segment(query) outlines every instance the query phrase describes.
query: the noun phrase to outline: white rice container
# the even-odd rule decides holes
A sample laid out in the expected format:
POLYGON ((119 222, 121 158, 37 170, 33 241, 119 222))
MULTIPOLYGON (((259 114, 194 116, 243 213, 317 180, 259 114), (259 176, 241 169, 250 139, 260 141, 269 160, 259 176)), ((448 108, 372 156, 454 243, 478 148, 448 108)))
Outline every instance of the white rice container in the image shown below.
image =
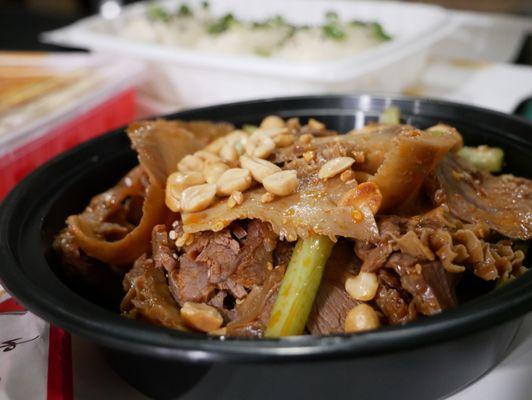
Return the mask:
MULTIPOLYGON (((210 9, 215 16, 231 12, 239 19, 260 21, 279 14, 290 23, 310 25, 322 23, 325 12, 334 11, 344 20, 378 21, 394 39, 378 46, 344 58, 317 62, 300 62, 288 61, 273 57, 222 55, 152 43, 139 43, 121 37, 116 34, 124 19, 137 13, 144 13, 153 2, 134 4, 125 8, 117 19, 106 20, 99 16, 90 17, 72 25, 43 35, 44 40, 51 43, 89 48, 94 51, 110 53, 115 57, 131 57, 145 61, 152 77, 141 90, 154 98, 181 107, 191 107, 252 98, 287 95, 349 92, 362 90, 396 92, 409 85, 418 77, 426 62, 431 46, 452 32, 455 27, 447 11, 435 6, 379 1, 261 0, 210 0, 210 9)), ((178 8, 180 1, 158 1, 159 5, 171 9, 178 8)))

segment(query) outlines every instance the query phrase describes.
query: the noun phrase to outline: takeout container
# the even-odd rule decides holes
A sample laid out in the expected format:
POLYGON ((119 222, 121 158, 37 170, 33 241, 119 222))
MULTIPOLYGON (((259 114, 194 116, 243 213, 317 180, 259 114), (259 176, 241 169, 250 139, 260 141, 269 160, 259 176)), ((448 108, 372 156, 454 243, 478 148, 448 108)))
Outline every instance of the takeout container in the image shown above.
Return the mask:
MULTIPOLYGON (((84 292, 64 278, 51 249, 52 238, 64 225, 65 217, 82 209, 93 195, 107 189, 138 162, 127 137, 121 129, 85 143, 51 161, 27 177, 5 200, 0 209, 0 280, 3 286, 33 313, 69 331, 98 343, 117 372, 136 388, 154 398, 278 399, 287 398, 433 399, 445 397, 477 379, 498 363, 505 355, 518 329, 523 315, 532 309, 532 275, 528 273, 490 293, 437 315, 400 326, 388 327, 365 333, 319 337, 305 336, 263 340, 220 338, 171 330, 120 317, 116 306, 103 304, 93 291, 84 292)), ((483 143, 504 148, 508 156, 506 171, 530 178, 532 142, 530 132, 532 125, 525 120, 475 107, 415 98, 396 98, 361 95, 282 98, 230 104, 181 112, 168 118, 226 120, 236 124, 257 123, 266 115, 277 114, 283 117, 315 117, 342 133, 376 118, 390 104, 399 106, 405 122, 422 128, 444 121, 456 127, 471 145, 483 143)))
POLYGON ((5 133, 0 136, 0 201, 15 184, 32 170, 54 156, 85 140, 131 121, 136 115, 136 86, 143 73, 143 66, 137 62, 118 61, 99 55, 89 55, 84 53, 56 54, 13 54, 5 53, 0 56, 3 65, 45 67, 56 73, 72 73, 76 71, 85 71, 77 82, 65 88, 48 93, 43 97, 35 100, 41 103, 37 106, 33 103, 21 106, 26 109, 23 114, 17 114, 17 118, 23 118, 28 121, 5 133))
MULTIPOLYGON (((416 79, 425 64, 431 45, 448 35, 454 28, 448 12, 436 6, 395 2, 353 1, 257 0, 211 0, 209 5, 216 16, 231 12, 238 18, 253 20, 262 20, 279 14, 290 22, 298 24, 312 24, 321 23, 326 12, 333 10, 344 20, 355 19, 380 22, 393 37, 391 41, 349 57, 322 62, 298 63, 254 56, 219 55, 157 44, 135 42, 121 38, 116 33, 125 17, 144 13, 152 2, 135 4, 127 7, 118 19, 106 20, 99 16, 90 17, 65 28, 44 34, 43 39, 51 43, 89 48, 96 51, 136 57, 147 62, 154 77, 143 87, 143 91, 154 97, 176 106, 187 107, 265 96, 317 93, 348 92, 358 90, 398 92, 416 79)), ((157 2, 163 6, 175 8, 183 2, 173 0, 157 2)), ((198 0, 190 0, 189 4, 201 2, 198 0)))

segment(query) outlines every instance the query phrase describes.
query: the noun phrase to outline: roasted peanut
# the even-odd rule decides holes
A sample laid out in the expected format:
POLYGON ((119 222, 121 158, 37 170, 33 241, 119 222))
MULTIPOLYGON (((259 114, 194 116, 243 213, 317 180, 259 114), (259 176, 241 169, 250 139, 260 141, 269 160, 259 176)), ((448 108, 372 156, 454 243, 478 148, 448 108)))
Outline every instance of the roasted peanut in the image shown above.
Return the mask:
POLYGON ((256 157, 251 157, 246 155, 240 156, 240 165, 244 168, 249 170, 256 181, 262 183, 263 179, 270 175, 275 173, 281 171, 281 168, 274 164, 266 160, 261 159, 256 157))
POLYGON ((266 159, 272 154, 276 147, 274 141, 270 137, 263 134, 259 131, 257 131, 251 135, 244 146, 247 155, 254 157, 266 159))
POLYGON ((218 163, 207 164, 203 172, 203 176, 204 176, 207 183, 216 183, 219 178, 225 171, 229 169, 229 167, 225 164, 220 162, 216 162, 218 163))
POLYGON ((248 169, 240 168, 231 168, 226 171, 221 175, 216 184, 217 189, 216 193, 221 196, 229 196, 232 192, 237 191, 243 192, 251 186, 252 180, 250 172, 248 169))
POLYGON ((296 171, 294 170, 282 170, 284 171, 277 172, 264 178, 262 183, 265 189, 269 192, 279 196, 286 196, 291 194, 295 192, 298 186, 299 182, 296 171))
POLYGON ((346 333, 358 332, 376 329, 380 326, 380 321, 378 316, 374 309, 370 306, 366 304, 359 304, 350 310, 346 316, 344 324, 344 329, 346 333))
POLYGON ((209 332, 214 331, 220 328, 223 322, 223 318, 217 309, 209 305, 203 303, 185 302, 180 311, 181 316, 185 324, 194 329, 204 332, 209 332))
POLYGON ((227 143, 222 146, 222 147, 220 151, 220 156, 222 160, 226 162, 231 164, 235 164, 238 159, 238 153, 236 149, 235 144, 231 143, 227 143))
POLYGON ((265 192, 261 197, 261 202, 264 203, 269 203, 275 200, 275 195, 269 192, 265 192))
POLYGON ((295 139, 294 135, 290 134, 282 134, 280 135, 272 137, 275 144, 278 148, 281 148, 289 146, 293 144, 295 140, 295 139))
POLYGON ((185 173, 175 172, 168 176, 166 185, 165 196, 165 203, 169 209, 175 212, 179 212, 181 209, 181 203, 180 201, 182 192, 188 187, 204 183, 205 180, 202 174, 196 171, 185 173))
POLYGON ((299 137, 299 141, 304 144, 309 144, 313 139, 313 135, 307 133, 305 134, 304 134, 299 137))
POLYGON ((202 172, 204 168, 204 161, 200 157, 193 155, 187 155, 181 159, 178 164, 178 170, 183 173, 196 171, 197 172, 202 172))
POLYGON ((242 204, 243 200, 243 193, 239 191, 236 191, 232 192, 228 200, 227 201, 227 206, 230 208, 232 208, 238 205, 242 204))
POLYGON ((310 118, 308 121, 308 126, 310 130, 320 132, 326 129, 326 125, 321 122, 313 118, 310 118))
POLYGON ((273 128, 283 128, 285 127, 285 123, 283 119, 278 116, 274 115, 272 115, 265 117, 262 121, 259 128, 266 128, 264 129, 273 128))
POLYGON ((342 182, 346 182, 354 180, 355 185, 356 183, 356 181, 354 177, 354 173, 352 170, 348 169, 349 170, 346 170, 340 174, 340 179, 342 182))
POLYGON ((200 158, 206 163, 210 163, 221 162, 220 157, 219 157, 215 154, 209 151, 205 150, 200 150, 193 154, 200 158))
POLYGON ((326 162, 320 169, 318 174, 319 178, 324 179, 328 179, 333 177, 337 175, 350 168, 355 161, 352 157, 336 157, 326 162))
POLYGON ((361 272, 356 276, 346 279, 345 284, 345 289, 353 299, 363 301, 367 301, 372 300, 375 296, 377 292, 378 286, 378 282, 377 277, 375 273, 361 272))
POLYGON ((206 208, 211 204, 215 197, 216 193, 216 185, 207 183, 199 185, 192 186, 184 190, 181 196, 181 206, 184 212, 195 212, 200 211, 206 208))

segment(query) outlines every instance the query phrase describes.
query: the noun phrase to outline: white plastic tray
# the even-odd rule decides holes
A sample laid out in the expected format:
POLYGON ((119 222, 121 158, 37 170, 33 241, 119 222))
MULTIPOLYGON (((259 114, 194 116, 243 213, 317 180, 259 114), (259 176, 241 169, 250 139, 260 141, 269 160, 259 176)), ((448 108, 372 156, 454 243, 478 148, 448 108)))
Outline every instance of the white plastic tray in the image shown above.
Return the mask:
MULTIPOLYGON (((356 90, 375 90, 398 91, 412 82, 424 66, 430 46, 450 33, 454 28, 448 13, 444 9, 433 6, 393 2, 355 1, 255 0, 211 0, 210 5, 215 16, 230 12, 239 18, 260 20, 275 15, 280 15, 290 22, 298 24, 311 24, 321 22, 324 14, 331 10, 336 11, 344 20, 355 19, 380 22, 393 37, 391 41, 353 56, 324 62, 295 63, 272 58, 229 56, 218 55, 157 44, 137 43, 119 37, 112 31, 122 23, 120 19, 132 14, 145 12, 148 3, 139 3, 126 7, 121 17, 111 21, 95 16, 80 21, 68 27, 44 34, 44 41, 58 44, 80 46, 117 55, 133 56, 148 62, 153 78, 145 90, 158 98, 184 106, 194 106, 256 97, 308 93, 338 92, 356 90)), ((160 1, 159 4, 170 7, 180 3, 176 1, 160 1)))

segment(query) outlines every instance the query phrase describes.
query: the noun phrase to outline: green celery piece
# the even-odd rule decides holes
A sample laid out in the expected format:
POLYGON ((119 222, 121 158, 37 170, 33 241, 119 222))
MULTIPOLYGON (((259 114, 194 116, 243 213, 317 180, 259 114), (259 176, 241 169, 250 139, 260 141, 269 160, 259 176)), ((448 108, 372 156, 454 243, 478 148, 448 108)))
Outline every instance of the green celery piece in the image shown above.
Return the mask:
POLYGON ((478 169, 487 172, 499 172, 502 168, 504 161, 504 151, 500 148, 481 145, 482 146, 475 147, 463 146, 457 153, 458 156, 471 164, 478 169))
POLYGON ((279 337, 302 334, 306 324, 322 279, 324 268, 332 250, 334 244, 328 237, 317 235, 312 235, 305 239, 299 239, 294 250, 281 285, 278 296, 272 310, 265 334, 266 337, 279 337))
POLYGON ((390 106, 382 112, 379 116, 379 123, 384 124, 399 124, 400 122, 400 109, 396 106, 390 106))

